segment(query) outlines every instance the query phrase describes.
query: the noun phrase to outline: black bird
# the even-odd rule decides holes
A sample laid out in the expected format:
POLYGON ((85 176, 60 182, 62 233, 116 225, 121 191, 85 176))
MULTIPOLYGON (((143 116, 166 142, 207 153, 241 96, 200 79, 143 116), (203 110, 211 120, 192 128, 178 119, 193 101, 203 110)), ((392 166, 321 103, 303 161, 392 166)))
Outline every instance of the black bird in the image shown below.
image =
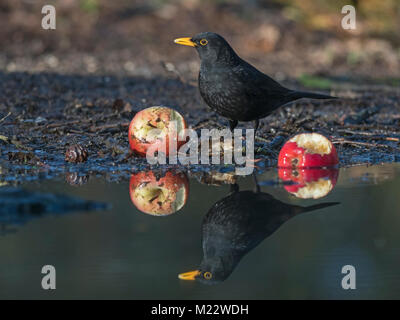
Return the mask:
POLYGON ((224 281, 232 272, 244 255, 253 249, 267 237, 274 233, 284 222, 299 214, 335 205, 339 202, 327 202, 305 207, 283 203, 267 193, 260 192, 258 187, 256 192, 250 191, 239 191, 235 184, 235 190, 225 197, 214 204, 203 219, 202 233, 203 258, 198 270, 188 272, 180 274, 179 278, 183 280, 195 280, 208 284, 215 284, 224 281))
POLYGON ((201 59, 201 63, 198 81, 200 93, 206 103, 219 114, 229 120, 231 131, 235 128, 239 121, 254 121, 254 128, 256 132, 259 125, 259 119, 266 117, 276 109, 285 104, 301 98, 324 99, 335 99, 335 97, 321 94, 291 90, 286 88, 239 57, 223 37, 215 33, 209 32, 198 34, 191 38, 181 38, 175 39, 175 43, 183 45, 195 47, 201 59))

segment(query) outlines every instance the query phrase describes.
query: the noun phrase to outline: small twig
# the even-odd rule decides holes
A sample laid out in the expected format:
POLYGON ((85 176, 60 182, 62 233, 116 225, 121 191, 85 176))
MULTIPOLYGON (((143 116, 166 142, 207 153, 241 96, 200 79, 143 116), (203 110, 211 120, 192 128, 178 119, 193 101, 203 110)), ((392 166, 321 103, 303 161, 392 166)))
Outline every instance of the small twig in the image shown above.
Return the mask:
POLYGON ((87 134, 86 132, 78 130, 73 129, 69 129, 68 131, 69 133, 78 134, 82 135, 87 134))
POLYGON ((1 135, 0 136, 0 140, 1 140, 8 144, 9 142, 9 138, 5 136, 1 135))
POLYGON ((8 113, 8 114, 1 119, 0 118, 0 123, 1 123, 8 118, 11 114, 11 112, 8 113))
POLYGON ((363 142, 347 140, 341 138, 333 141, 331 142, 334 144, 349 144, 362 146, 375 148, 378 147, 385 148, 396 149, 398 149, 387 145, 379 144, 375 144, 363 142))
POLYGON ((180 72, 177 69, 174 64, 170 62, 166 62, 162 61, 161 64, 166 71, 171 73, 175 74, 180 82, 184 83, 186 82, 184 78, 180 72))
POLYGON ((32 149, 33 148, 27 147, 21 144, 16 140, 11 139, 6 136, 2 135, 0 135, 0 140, 1 140, 8 144, 12 144, 19 149, 21 149, 31 151, 32 149))
POLYGON ((370 136, 374 135, 374 133, 363 131, 356 131, 345 129, 338 129, 337 131, 342 133, 346 133, 355 135, 359 134, 357 135, 363 135, 370 136))
POLYGON ((262 142, 269 143, 272 141, 266 139, 262 137, 257 135, 256 137, 255 135, 255 139, 262 142))
POLYGON ((382 137, 376 136, 366 136, 368 137, 364 137, 364 139, 371 140, 377 140, 394 141, 399 141, 399 138, 395 137, 388 137, 380 136, 382 137))
POLYGON ((398 129, 398 125, 373 123, 371 124, 344 124, 343 127, 355 129, 367 129, 371 128, 375 130, 387 130, 398 129))
POLYGON ((106 125, 96 126, 92 126, 89 130, 92 132, 98 132, 102 130, 113 128, 122 127, 129 127, 130 122, 125 122, 123 123, 105 124, 106 125))
POLYGON ((44 127, 35 127, 31 129, 34 130, 53 129, 61 127, 66 127, 71 125, 84 123, 88 123, 93 121, 92 119, 89 119, 85 120, 76 120, 64 122, 60 122, 48 124, 44 127))
POLYGON ((361 131, 356 131, 344 129, 339 129, 338 132, 343 133, 345 133, 354 135, 367 136, 363 139, 378 140, 394 141, 396 142, 400 141, 400 139, 396 137, 389 137, 383 136, 386 134, 378 134, 369 132, 361 131))

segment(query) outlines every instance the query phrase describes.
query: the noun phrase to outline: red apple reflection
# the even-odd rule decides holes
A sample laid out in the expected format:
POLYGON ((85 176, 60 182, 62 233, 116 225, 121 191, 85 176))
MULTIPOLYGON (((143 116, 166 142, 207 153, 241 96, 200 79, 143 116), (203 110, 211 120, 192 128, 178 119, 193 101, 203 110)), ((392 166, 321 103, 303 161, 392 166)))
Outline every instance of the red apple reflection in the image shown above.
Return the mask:
POLYGON ((278 171, 278 175, 280 179, 286 182, 293 182, 293 184, 283 186, 287 191, 297 197, 303 199, 317 199, 326 196, 335 187, 339 173, 339 169, 330 169, 316 168, 310 169, 302 168, 304 169, 296 168, 280 168, 278 171))
POLYGON ((170 171, 167 172, 160 177, 152 171, 148 171, 146 172, 140 172, 132 175, 130 181, 130 197, 132 202, 136 207, 136 208, 145 213, 157 216, 165 216, 179 211, 185 204, 187 200, 189 192, 189 182, 185 173, 174 173, 170 171))

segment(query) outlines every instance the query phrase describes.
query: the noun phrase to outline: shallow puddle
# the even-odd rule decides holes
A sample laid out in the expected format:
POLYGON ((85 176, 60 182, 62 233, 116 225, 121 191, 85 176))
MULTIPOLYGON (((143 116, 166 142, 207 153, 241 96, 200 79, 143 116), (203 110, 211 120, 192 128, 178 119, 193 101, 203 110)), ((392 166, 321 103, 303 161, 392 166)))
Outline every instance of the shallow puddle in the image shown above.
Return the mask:
MULTIPOLYGON (((62 179, 28 182, 21 184, 23 190, 44 194, 54 193, 109 204, 99 210, 54 212, 18 206, 13 212, 0 212, 0 254, 0 298, 78 298, 167 299, 263 299, 268 298, 313 299, 397 298, 400 291, 400 164, 387 164, 380 166, 362 166, 340 169, 336 186, 330 175, 323 175, 322 182, 333 188, 327 195, 318 199, 300 199, 292 194, 303 195, 296 183, 278 182, 278 170, 266 171, 256 176, 261 190, 256 191, 254 177, 239 178, 236 185, 226 184, 216 186, 199 183, 199 179, 173 175, 167 179, 156 177, 154 181, 128 181, 121 183, 106 182, 103 178, 90 177, 87 183, 81 186, 72 186, 62 179), (53 265, 56 269, 57 290, 43 290, 41 286, 43 265, 53 265), (342 267, 352 265, 356 272, 356 289, 343 290, 342 285, 342 267), (197 281, 178 280, 178 274, 199 268, 204 257, 202 273, 197 276, 197 281), (141 211, 152 211, 163 216, 155 216, 141 211)), ((0 187, 0 194, 6 189, 0 187)))

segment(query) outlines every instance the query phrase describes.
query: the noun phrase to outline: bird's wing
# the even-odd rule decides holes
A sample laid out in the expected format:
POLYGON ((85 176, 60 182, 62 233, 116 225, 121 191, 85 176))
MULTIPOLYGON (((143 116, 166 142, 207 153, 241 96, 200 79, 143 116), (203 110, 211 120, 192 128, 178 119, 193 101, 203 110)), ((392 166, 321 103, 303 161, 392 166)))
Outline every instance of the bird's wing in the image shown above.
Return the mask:
POLYGON ((243 83, 243 87, 248 95, 267 97, 276 97, 281 99, 281 97, 287 94, 290 90, 286 88, 281 85, 276 81, 267 75, 258 70, 247 62, 243 60, 235 69, 235 74, 239 81, 243 83))
POLYGON ((228 243, 231 248, 247 251, 254 247, 266 237, 273 233, 283 222, 280 216, 287 210, 276 203, 282 203, 268 194, 260 194, 249 191, 241 191, 230 195, 222 199, 215 203, 206 215, 203 221, 202 231, 203 237, 203 243, 228 243))

